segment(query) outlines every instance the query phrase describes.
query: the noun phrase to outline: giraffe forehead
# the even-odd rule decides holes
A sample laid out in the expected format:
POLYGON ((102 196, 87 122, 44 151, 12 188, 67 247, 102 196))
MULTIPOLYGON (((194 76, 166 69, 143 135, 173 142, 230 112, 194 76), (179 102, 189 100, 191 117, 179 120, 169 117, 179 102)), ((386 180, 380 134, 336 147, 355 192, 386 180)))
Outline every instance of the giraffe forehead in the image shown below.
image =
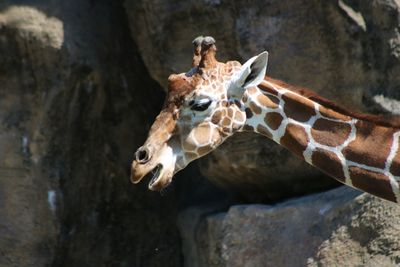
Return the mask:
POLYGON ((186 99, 196 95, 203 95, 215 98, 222 98, 226 97, 225 90, 226 82, 230 80, 234 73, 240 70, 241 64, 236 61, 229 61, 225 63, 218 62, 215 67, 206 69, 194 68, 186 73, 176 74, 172 74, 168 79, 168 93, 167 95, 166 104, 173 104, 180 107, 183 101, 186 99))
POLYGON ((204 79, 199 80, 195 86, 197 91, 203 93, 208 93, 212 94, 218 97, 219 93, 224 95, 226 88, 227 83, 230 81, 233 75, 237 69, 230 67, 225 63, 223 67, 214 69, 207 72, 201 77, 204 79))
POLYGON ((195 69, 195 71, 189 71, 187 74, 197 82, 205 84, 215 84, 222 83, 226 80, 231 78, 234 73, 240 70, 241 64, 237 61, 229 61, 225 63, 218 62, 216 66, 212 68, 203 69, 201 68, 195 69), (197 77, 201 77, 203 79, 194 79, 197 77))
POLYGON ((195 95, 201 95, 208 96, 214 98, 220 98, 220 94, 223 94, 225 91, 225 85, 224 81, 214 80, 210 79, 206 79, 201 83, 199 83, 196 87, 195 92, 194 90, 195 95))

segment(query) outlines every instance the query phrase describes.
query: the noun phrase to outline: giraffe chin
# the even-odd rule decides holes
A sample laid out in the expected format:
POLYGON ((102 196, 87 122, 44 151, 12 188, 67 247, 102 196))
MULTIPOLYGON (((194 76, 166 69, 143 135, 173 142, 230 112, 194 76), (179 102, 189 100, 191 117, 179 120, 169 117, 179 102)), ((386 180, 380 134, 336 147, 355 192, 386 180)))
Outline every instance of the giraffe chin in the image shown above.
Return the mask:
POLYGON ((149 186, 150 189, 152 189, 154 185, 160 177, 161 171, 162 173, 163 165, 161 164, 157 164, 155 168, 154 167, 152 171, 151 169, 151 174, 153 175, 150 181, 148 186, 149 186))
POLYGON ((162 164, 158 164, 151 172, 153 175, 149 183, 148 188, 153 191, 160 191, 165 188, 170 184, 172 180, 172 176, 168 174, 165 170, 163 165, 162 164))

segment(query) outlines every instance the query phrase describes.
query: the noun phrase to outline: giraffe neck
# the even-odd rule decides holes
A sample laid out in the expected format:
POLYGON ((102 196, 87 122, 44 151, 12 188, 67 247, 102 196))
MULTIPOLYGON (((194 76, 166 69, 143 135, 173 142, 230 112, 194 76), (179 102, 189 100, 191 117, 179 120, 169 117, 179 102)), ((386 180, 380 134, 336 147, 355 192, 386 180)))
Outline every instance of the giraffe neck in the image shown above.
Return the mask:
POLYGON ((400 179, 400 150, 399 145, 400 129, 379 125, 373 122, 351 116, 339 109, 335 110, 331 107, 316 102, 291 90, 286 86, 271 79, 266 78, 259 86, 248 89, 243 96, 244 107, 247 114, 247 120, 243 130, 257 132, 270 138, 314 166, 343 183, 353 187, 391 201, 400 203, 399 183, 400 179))

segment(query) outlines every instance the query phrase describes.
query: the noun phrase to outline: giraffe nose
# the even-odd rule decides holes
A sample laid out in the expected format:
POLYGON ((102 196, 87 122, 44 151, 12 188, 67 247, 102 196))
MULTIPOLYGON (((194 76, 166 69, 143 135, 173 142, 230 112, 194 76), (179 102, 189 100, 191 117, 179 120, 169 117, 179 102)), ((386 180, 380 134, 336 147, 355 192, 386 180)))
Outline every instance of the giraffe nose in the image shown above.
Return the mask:
POLYGON ((136 151, 135 156, 136 160, 139 164, 143 164, 147 163, 150 159, 151 158, 150 156, 149 149, 145 147, 141 147, 136 151))

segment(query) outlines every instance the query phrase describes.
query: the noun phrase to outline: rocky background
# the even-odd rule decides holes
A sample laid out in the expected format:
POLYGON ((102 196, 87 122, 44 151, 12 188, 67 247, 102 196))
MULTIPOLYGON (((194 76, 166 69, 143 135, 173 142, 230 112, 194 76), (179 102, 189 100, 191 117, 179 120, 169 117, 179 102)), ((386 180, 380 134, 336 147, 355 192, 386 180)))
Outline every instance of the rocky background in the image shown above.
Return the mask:
POLYGON ((0 6, 0 266, 270 266, 395 266, 400 264, 399 230, 400 207, 344 187, 328 191, 337 184, 268 140, 252 135, 238 135, 216 151, 180 173, 165 195, 148 192, 146 182, 135 186, 129 183, 129 167, 133 153, 142 142, 163 101, 166 78, 170 73, 187 71, 191 62, 191 40, 201 34, 215 36, 220 60, 236 59, 243 61, 264 50, 270 51, 268 72, 270 76, 311 88, 324 96, 352 109, 383 114, 400 114, 400 2, 396 0, 310 0, 287 0, 245 1, 203 0, 199 1, 119 0, 3 0, 0 6))

